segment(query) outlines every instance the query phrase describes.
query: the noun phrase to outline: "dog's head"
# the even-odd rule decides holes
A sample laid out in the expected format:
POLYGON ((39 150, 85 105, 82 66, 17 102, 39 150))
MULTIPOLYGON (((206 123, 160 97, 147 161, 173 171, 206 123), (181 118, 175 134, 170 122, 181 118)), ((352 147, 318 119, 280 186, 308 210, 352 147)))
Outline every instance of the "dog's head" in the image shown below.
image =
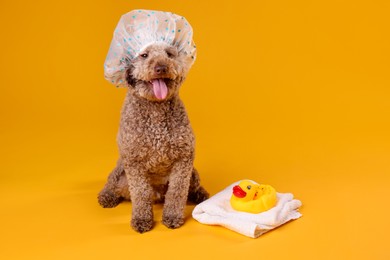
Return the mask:
POLYGON ((177 48, 171 45, 160 43, 154 43, 145 48, 134 58, 128 61, 129 66, 126 70, 126 80, 130 91, 137 96, 152 101, 161 101, 168 100, 178 94, 179 89, 185 78, 189 70, 189 64, 188 59, 192 59, 185 54, 186 53, 179 52, 177 48))

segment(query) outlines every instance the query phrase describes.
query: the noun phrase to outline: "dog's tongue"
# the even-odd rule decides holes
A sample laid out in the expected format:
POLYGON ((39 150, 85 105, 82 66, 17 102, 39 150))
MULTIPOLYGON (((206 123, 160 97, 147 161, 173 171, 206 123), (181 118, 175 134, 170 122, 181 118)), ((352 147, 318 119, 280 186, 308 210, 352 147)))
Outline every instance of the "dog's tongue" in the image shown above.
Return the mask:
POLYGON ((153 86, 153 90, 154 94, 157 99, 161 100, 165 99, 168 93, 168 89, 164 80, 162 79, 155 79, 151 81, 153 86))

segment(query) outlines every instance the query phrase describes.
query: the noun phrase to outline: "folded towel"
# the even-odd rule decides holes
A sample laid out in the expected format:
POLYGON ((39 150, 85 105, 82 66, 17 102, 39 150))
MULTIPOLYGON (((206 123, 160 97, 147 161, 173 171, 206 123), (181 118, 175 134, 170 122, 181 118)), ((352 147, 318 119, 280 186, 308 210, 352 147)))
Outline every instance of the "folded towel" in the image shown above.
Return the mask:
POLYGON ((293 198, 293 194, 289 193, 277 193, 278 200, 276 206, 267 211, 256 214, 248 213, 234 210, 230 204, 230 200, 232 193, 233 186, 237 185, 242 181, 239 181, 234 183, 215 195, 195 207, 192 213, 193 218, 200 222, 200 223, 212 225, 220 225, 249 237, 256 238, 268 231, 273 229, 291 220, 301 217, 301 213, 298 212, 298 208, 302 205, 301 201, 293 198))

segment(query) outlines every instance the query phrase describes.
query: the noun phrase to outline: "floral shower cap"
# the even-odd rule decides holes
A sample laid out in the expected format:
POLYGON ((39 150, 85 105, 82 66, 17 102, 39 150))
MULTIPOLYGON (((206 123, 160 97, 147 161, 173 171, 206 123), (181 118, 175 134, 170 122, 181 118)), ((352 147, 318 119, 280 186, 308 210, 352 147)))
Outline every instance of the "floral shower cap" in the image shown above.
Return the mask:
POLYGON ((192 39, 193 31, 191 26, 184 17, 172 13, 159 11, 143 10, 134 10, 122 16, 114 32, 113 38, 104 65, 104 75, 107 80, 116 85, 126 85, 125 76, 125 71, 130 61, 142 52, 148 46, 155 43, 163 43, 177 47, 178 51, 183 53, 189 57, 188 62, 189 67, 191 67, 196 57, 196 47, 192 39))

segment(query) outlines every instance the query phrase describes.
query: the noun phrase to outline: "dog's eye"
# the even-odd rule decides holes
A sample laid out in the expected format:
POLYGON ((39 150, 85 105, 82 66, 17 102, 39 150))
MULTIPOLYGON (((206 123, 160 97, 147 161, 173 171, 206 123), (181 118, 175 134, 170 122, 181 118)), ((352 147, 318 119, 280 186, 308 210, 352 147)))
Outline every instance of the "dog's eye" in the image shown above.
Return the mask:
POLYGON ((174 56, 171 52, 167 52, 167 56, 170 58, 172 58, 174 56))
POLYGON ((147 58, 148 56, 148 54, 144 53, 140 55, 142 58, 147 58))

